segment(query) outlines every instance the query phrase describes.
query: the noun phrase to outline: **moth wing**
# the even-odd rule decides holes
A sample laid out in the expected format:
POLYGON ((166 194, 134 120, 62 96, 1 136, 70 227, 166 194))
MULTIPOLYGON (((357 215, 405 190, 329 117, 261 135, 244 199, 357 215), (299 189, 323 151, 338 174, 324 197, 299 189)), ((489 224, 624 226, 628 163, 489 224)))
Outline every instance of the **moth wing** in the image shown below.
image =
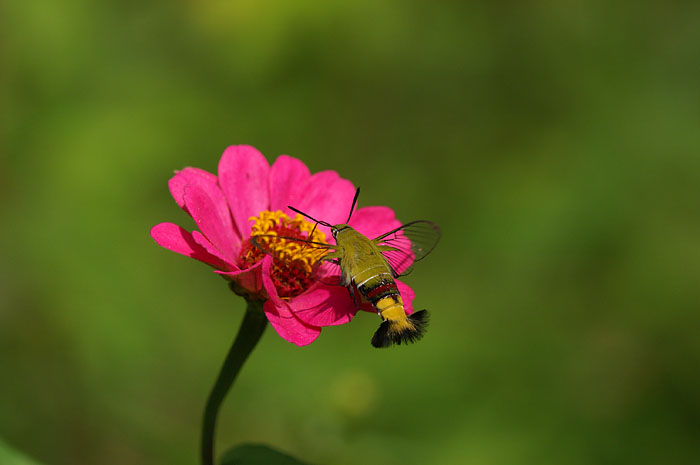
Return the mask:
POLYGON ((417 220, 401 226, 378 237, 373 240, 377 245, 391 247, 391 249, 383 251, 384 256, 392 269, 395 277, 405 276, 413 270, 413 264, 426 256, 433 250, 440 238, 441 234, 440 227, 435 223, 424 220, 417 220))
POLYGON ((335 286, 346 286, 346 280, 343 275, 340 263, 336 258, 332 260, 323 260, 316 263, 315 268, 315 272, 312 278, 324 284, 335 286))
POLYGON ((328 258, 327 256, 337 250, 338 246, 303 239, 274 235, 258 235, 250 237, 250 243, 264 253, 270 255, 276 260, 288 267, 309 274, 311 278, 328 285, 341 285, 343 281, 342 274, 338 260, 328 258), (309 258, 308 263, 298 258, 301 253, 309 258))

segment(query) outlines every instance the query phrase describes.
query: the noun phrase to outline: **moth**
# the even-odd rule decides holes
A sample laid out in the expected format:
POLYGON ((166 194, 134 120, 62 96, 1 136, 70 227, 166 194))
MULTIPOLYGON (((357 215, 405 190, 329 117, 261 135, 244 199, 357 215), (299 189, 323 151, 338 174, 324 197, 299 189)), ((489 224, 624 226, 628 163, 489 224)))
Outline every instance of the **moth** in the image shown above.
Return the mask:
POLYGON ((320 274, 323 282, 347 287, 356 306, 355 288, 372 305, 383 320, 370 342, 373 346, 379 348, 415 342, 424 335, 428 321, 428 313, 426 309, 407 315, 395 279, 408 274, 412 269, 412 264, 422 259, 432 251, 439 240, 441 232, 437 224, 424 220, 412 221, 373 239, 367 237, 348 225, 361 191, 357 188, 346 223, 333 225, 317 219, 291 206, 289 208, 311 220, 330 229, 335 241, 335 245, 295 238, 267 235, 253 236, 250 241, 262 251, 270 253, 275 248, 270 245, 279 240, 294 241, 321 251, 315 265, 326 270, 320 274), (329 270, 328 266, 339 268, 339 273, 329 270))

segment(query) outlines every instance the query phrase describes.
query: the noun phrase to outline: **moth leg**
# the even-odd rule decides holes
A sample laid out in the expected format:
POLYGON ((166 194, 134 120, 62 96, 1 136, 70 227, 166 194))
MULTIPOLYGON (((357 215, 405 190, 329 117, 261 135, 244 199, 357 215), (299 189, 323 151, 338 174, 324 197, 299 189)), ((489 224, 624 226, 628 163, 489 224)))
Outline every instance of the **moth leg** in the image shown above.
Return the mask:
POLYGON ((322 258, 322 260, 326 261, 330 261, 335 263, 338 264, 343 255, 342 251, 335 251, 337 252, 332 252, 325 254, 322 258))
POLYGON ((353 302, 354 306, 356 309, 359 308, 358 305, 356 298, 356 296, 354 290, 355 289, 353 285, 349 285, 345 287, 347 288, 347 289, 353 302))

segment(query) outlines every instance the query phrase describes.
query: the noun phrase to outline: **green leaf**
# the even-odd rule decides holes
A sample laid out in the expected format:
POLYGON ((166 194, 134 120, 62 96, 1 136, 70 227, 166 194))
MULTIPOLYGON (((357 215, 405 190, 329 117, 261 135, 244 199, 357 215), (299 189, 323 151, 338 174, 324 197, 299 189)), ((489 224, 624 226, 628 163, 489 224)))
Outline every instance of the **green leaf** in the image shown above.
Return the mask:
POLYGON ((223 456, 221 460, 221 465, 309 465, 288 455, 275 450, 263 445, 253 444, 245 444, 235 447, 227 451, 223 456))
POLYGON ((0 464, 7 465, 39 465, 38 463, 30 459, 9 446, 0 438, 0 464))

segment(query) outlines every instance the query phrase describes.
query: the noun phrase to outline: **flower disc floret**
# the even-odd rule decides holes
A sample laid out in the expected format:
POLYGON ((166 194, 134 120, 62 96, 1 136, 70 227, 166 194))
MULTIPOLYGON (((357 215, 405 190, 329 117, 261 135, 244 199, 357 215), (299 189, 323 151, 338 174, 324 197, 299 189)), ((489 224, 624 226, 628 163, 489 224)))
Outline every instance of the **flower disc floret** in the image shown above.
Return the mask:
POLYGON ((263 211, 256 217, 250 217, 249 220, 254 222, 251 231, 251 238, 255 237, 260 247, 253 244, 250 238, 241 246, 240 261, 248 267, 252 267, 263 259, 267 253, 273 257, 273 266, 271 270, 271 276, 281 298, 290 298, 299 295, 311 286, 314 280, 315 265, 327 250, 307 243, 293 240, 310 241, 327 245, 325 234, 298 213, 294 219, 279 211, 263 211))

